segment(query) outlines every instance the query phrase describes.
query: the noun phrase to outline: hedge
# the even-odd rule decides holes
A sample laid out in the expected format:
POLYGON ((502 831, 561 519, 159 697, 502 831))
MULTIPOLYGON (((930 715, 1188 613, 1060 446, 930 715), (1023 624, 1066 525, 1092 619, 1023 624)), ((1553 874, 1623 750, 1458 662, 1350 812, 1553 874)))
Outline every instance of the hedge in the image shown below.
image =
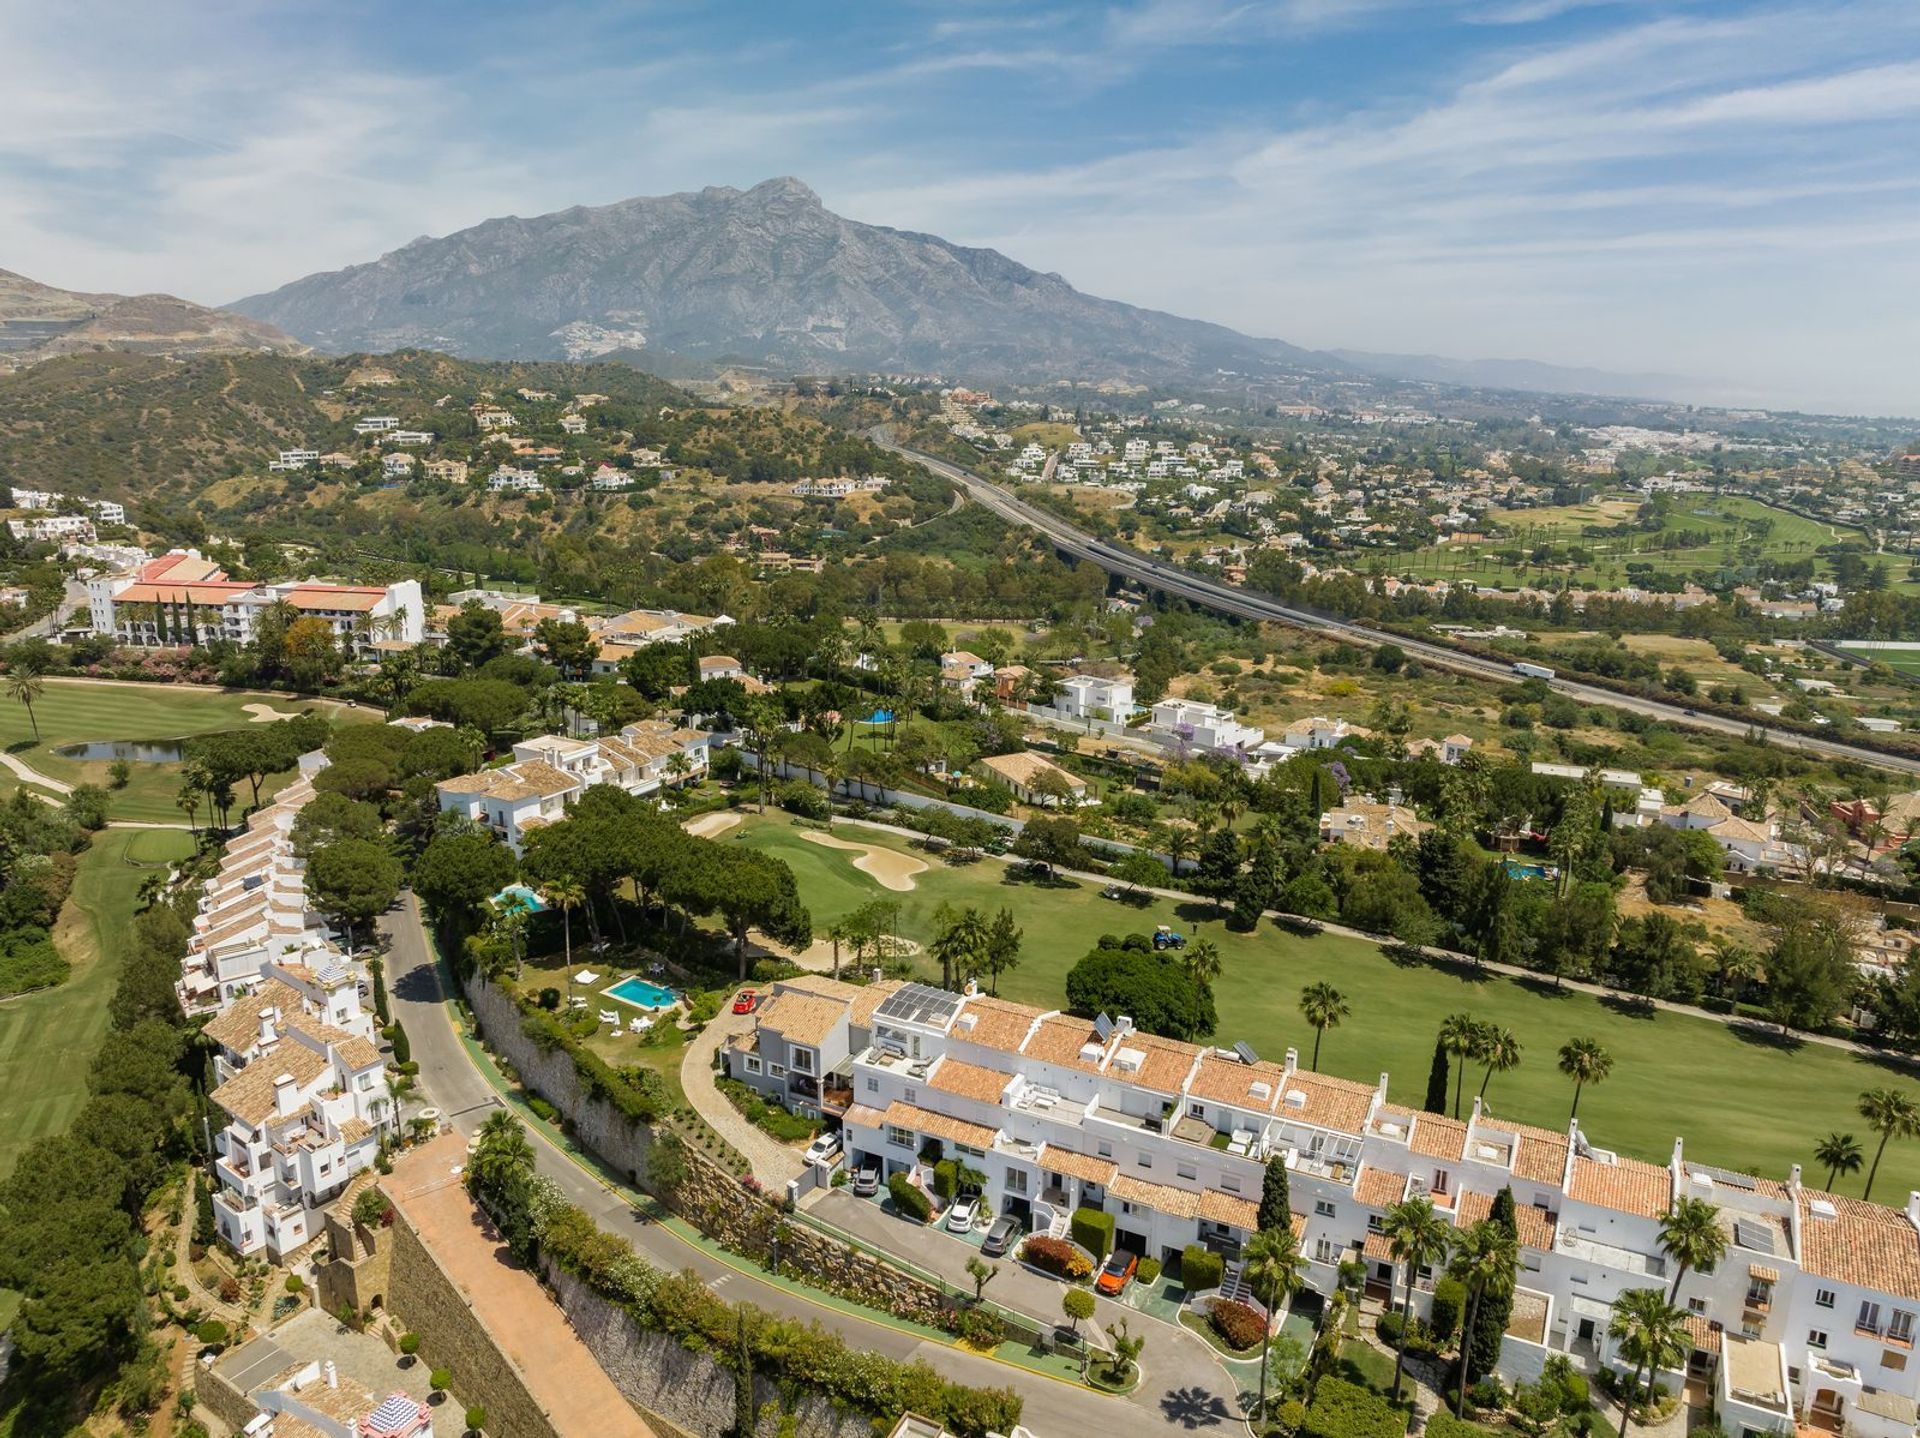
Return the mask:
POLYGON ((516 999, 522 1011, 521 1031, 541 1052, 564 1051, 571 1061, 586 1097, 607 1102, 633 1126, 652 1125, 665 1111, 660 1096, 626 1079, 600 1056, 592 1052, 553 1015, 529 1006, 528 999, 516 999))
POLYGON ((1045 1272, 1072 1281, 1084 1279, 1091 1275, 1095 1265, 1086 1252, 1072 1243, 1045 1235, 1036 1235, 1027 1239, 1020 1250, 1020 1256, 1024 1261, 1045 1272))
POLYGON ((738 1362, 742 1326, 753 1372, 824 1394, 833 1401, 890 1421, 904 1410, 924 1414, 963 1438, 1011 1432, 1021 1417, 1022 1399, 1009 1388, 974 1388, 950 1382, 922 1361, 902 1362, 851 1347, 837 1334, 814 1322, 805 1324, 721 1299, 691 1274, 667 1274, 644 1262, 626 1241, 599 1229, 584 1211, 569 1206, 543 1222, 540 1238, 546 1257, 625 1313, 642 1329, 662 1333, 728 1367, 738 1362))
POLYGON ((1429 1438, 1493 1438, 1492 1431, 1484 1426, 1459 1419, 1443 1408, 1428 1418, 1425 1431, 1429 1438))
POLYGON ((925 1224, 932 1216, 932 1205, 926 1195, 916 1186, 905 1173, 896 1173, 887 1180, 888 1191, 898 1212, 925 1224))
POLYGON ((1458 1331, 1460 1319, 1464 1311, 1467 1294, 1465 1286, 1459 1279, 1444 1275, 1435 1285, 1430 1312, 1429 1325, 1435 1345, 1443 1347, 1451 1341, 1458 1331))
POLYGON ((957 1191, 959 1166, 957 1161, 952 1159, 944 1159, 934 1165, 933 1172, 933 1183, 934 1191, 944 1203, 951 1203, 957 1191))
POLYGON ((1181 1260, 1181 1284, 1189 1293, 1219 1288, 1224 1276, 1224 1260, 1221 1255, 1199 1244, 1190 1244, 1183 1248, 1181 1260))
POLYGON ((1071 1217, 1070 1234, 1074 1241, 1093 1255, 1099 1261, 1104 1261, 1113 1250, 1115 1227, 1113 1214, 1085 1207, 1075 1209, 1071 1217))
POLYGON ((1401 1438, 1406 1429, 1406 1415, 1371 1390, 1328 1375, 1317 1383, 1303 1432, 1309 1438, 1401 1438))
POLYGON ((1234 1300, 1216 1299, 1209 1305, 1208 1319, 1215 1332, 1229 1348, 1243 1352, 1260 1345, 1267 1325, 1261 1315, 1249 1305, 1234 1300))

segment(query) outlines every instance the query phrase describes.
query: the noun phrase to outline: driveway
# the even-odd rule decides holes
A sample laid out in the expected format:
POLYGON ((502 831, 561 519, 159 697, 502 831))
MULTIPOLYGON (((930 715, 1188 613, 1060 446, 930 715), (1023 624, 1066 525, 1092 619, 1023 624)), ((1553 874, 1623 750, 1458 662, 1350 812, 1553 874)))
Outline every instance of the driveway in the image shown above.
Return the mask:
MULTIPOLYGON (((586 1211, 603 1230, 630 1242, 645 1259, 669 1271, 691 1271, 720 1295, 796 1321, 817 1322, 840 1333, 852 1349, 878 1353, 902 1362, 919 1358, 951 1380, 977 1386, 1013 1388, 1024 1399, 1023 1425, 1043 1436, 1095 1431, 1118 1422, 1137 1427, 1145 1417, 1185 1431, 1225 1425, 1228 1416, 1202 1412, 1197 1421, 1189 1417, 1191 1404, 1163 1416, 1144 1388, 1130 1401, 1109 1397, 837 1310, 763 1281, 749 1264, 723 1262, 645 1217, 593 1173, 555 1147, 536 1127, 528 1126, 538 1171, 554 1180, 568 1200, 586 1211)), ((470 1136, 503 1101, 470 1059, 458 1033, 421 924, 416 900, 409 892, 380 923, 391 942, 386 968, 393 1011, 406 1026, 422 1087, 458 1132, 470 1136)), ((1157 1359, 1150 1350, 1144 1357, 1151 1387, 1157 1359)))
POLYGON ((733 1035, 753 1031, 755 1016, 733 1014, 729 1005, 688 1044, 681 1066, 681 1081, 689 1102, 699 1115, 749 1161, 753 1174, 773 1193, 785 1192, 785 1185, 803 1172, 802 1155, 746 1120, 718 1088, 712 1062, 718 1050, 733 1035))

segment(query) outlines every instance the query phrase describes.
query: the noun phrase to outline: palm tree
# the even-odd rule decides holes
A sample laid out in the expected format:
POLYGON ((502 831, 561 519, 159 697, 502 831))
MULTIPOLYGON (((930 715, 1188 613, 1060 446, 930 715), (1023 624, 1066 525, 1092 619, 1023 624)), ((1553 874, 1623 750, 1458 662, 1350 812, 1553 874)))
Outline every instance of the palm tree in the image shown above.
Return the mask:
POLYGON ((1729 1241, 1719 1225, 1719 1210, 1705 1199, 1684 1195, 1675 1202, 1660 1231, 1661 1251, 1678 1265, 1667 1302, 1674 1303, 1685 1275, 1692 1269, 1711 1270, 1725 1255, 1729 1241))
POLYGON ((1673 1307, 1657 1288, 1637 1288, 1621 1293, 1614 1303, 1608 1330, 1624 1358, 1633 1364, 1632 1378, 1622 1412, 1621 1438, 1629 1433, 1643 1373, 1650 1377, 1663 1368, 1672 1368, 1685 1359, 1688 1342, 1684 1315, 1673 1307))
POLYGON ((1450 1271, 1469 1289, 1469 1304, 1462 1335, 1456 1417, 1464 1418, 1465 1397, 1471 1382, 1472 1339, 1481 1303, 1490 1294, 1497 1297, 1512 1291, 1519 1262, 1517 1238, 1503 1225, 1486 1219, 1471 1226, 1454 1237, 1455 1251, 1450 1271))
POLYGON ((1440 1042, 1455 1060, 1456 1074, 1456 1091, 1454 1103, 1454 1118, 1459 1119, 1465 1067, 1463 1060, 1476 1051, 1480 1040, 1480 1025, 1471 1015, 1463 1012, 1457 1012, 1447 1016, 1442 1022, 1439 1032, 1440 1042))
POLYGON ((1862 1195, 1864 1200, 1870 1197, 1879 1164, 1889 1141, 1894 1137, 1911 1138, 1920 1135, 1920 1109, 1909 1096, 1894 1089, 1882 1088, 1862 1093, 1858 1103, 1858 1112, 1880 1138, 1862 1195))
POLYGON ((1249 1240, 1243 1252, 1243 1276, 1267 1311, 1267 1318, 1263 1331, 1260 1396, 1256 1413, 1264 1415, 1265 1410, 1273 1317, 1304 1285, 1304 1262, 1290 1224, 1259 1231, 1249 1240))
POLYGON ((8 696, 25 707, 30 721, 35 742, 39 742, 40 736, 33 704, 44 695, 46 681, 43 675, 37 670, 17 662, 7 676, 6 685, 8 696))
POLYGON ((201 789, 189 779, 182 784, 175 801, 176 806, 188 815, 191 834, 198 839, 197 816, 203 797, 201 789))
POLYGON ((1185 952, 1184 963, 1188 973, 1200 986, 1209 988, 1222 972, 1222 956, 1216 943, 1212 939, 1200 938, 1189 945, 1185 952))
POLYGON ((1344 996, 1329 983, 1317 982, 1303 989, 1298 1003, 1303 1019, 1315 1030, 1316 1037, 1311 1069, 1317 1071, 1321 1042, 1325 1030, 1336 1026, 1352 1012, 1344 996))
MULTIPOLYGON (((1418 1269, 1431 1266, 1446 1255, 1452 1231, 1451 1225, 1437 1213, 1430 1197, 1421 1195, 1389 1206, 1386 1211, 1381 1231, 1387 1239, 1393 1260, 1405 1268, 1403 1317, 1409 1321, 1412 1316, 1412 1293, 1418 1269)), ((1396 1363, 1392 1399, 1399 1402, 1406 1344, 1404 1334, 1396 1345, 1396 1363)))
POLYGON ((1594 1039, 1587 1037, 1578 1037, 1561 1046, 1559 1054, 1559 1070, 1574 1081, 1575 1087, 1570 1121, 1576 1117, 1582 1089, 1588 1083, 1598 1084, 1608 1077, 1614 1064, 1611 1054, 1594 1039))
POLYGON ((570 916, 572 909, 584 903, 587 896, 584 887, 576 881, 567 879, 553 881, 545 886, 545 896, 547 901, 560 908, 563 918, 564 949, 566 966, 571 974, 570 916))
POLYGON ((1483 1098, 1494 1072, 1505 1073, 1519 1066, 1522 1054, 1520 1042, 1510 1029, 1489 1024, 1482 1033, 1482 1042, 1475 1057, 1486 1064, 1486 1071, 1478 1095, 1483 1098))
POLYGON ((977 972, 982 965, 988 947, 989 933, 987 924, 979 909, 969 906, 956 912, 944 905, 935 917, 936 933, 930 945, 931 954, 942 964, 942 987, 952 989, 956 973, 964 977, 977 972))
POLYGON ((1832 1192, 1837 1175, 1857 1172, 1863 1163, 1863 1151, 1858 1141, 1849 1133, 1831 1132, 1815 1148, 1816 1162, 1827 1169, 1825 1188, 1832 1192))

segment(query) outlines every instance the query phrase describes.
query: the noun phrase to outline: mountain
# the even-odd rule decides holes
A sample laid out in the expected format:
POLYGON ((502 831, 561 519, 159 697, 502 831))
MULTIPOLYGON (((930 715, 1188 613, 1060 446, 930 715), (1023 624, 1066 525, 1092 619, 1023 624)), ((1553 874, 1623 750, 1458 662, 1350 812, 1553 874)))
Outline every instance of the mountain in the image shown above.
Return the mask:
POLYGON ((74 292, 52 287, 0 269, 0 369, 32 364, 57 355, 103 351, 127 351, 174 356, 243 351, 299 353, 304 347, 282 331, 228 311, 204 307, 164 294, 128 296, 74 292))
POLYGON ((1039 273, 992 250, 961 247, 937 237, 851 221, 829 212, 807 186, 787 177, 747 189, 716 188, 525 218, 496 218, 443 238, 421 238, 368 264, 313 276, 238 302, 233 308, 329 351, 430 347, 472 357, 577 358, 625 352, 765 364, 800 373, 871 369, 998 378, 1160 381, 1227 370, 1264 374, 1297 367, 1338 368, 1290 345, 1082 294, 1057 275, 1039 273))
POLYGON ((1570 367, 1523 359, 1464 360, 1432 355, 1387 354, 1339 349, 1327 352, 1332 358, 1361 372, 1382 378, 1474 388, 1690 402, 1702 400, 1709 386, 1698 380, 1663 373, 1619 373, 1584 367, 1570 367))

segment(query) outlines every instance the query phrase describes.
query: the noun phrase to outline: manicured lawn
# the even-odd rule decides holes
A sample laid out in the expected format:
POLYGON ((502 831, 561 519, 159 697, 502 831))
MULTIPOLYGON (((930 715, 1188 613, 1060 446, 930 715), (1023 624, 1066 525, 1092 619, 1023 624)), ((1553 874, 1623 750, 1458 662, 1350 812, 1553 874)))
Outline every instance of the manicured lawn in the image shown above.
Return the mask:
POLYGON ((55 938, 74 969, 66 984, 0 1003, 0 1177, 10 1171, 22 1150, 36 1139, 63 1129, 85 1098, 86 1068, 107 1027, 106 1006, 117 981, 140 885, 155 866, 191 853, 190 837, 177 831, 108 830, 99 834, 83 857, 55 938))
MULTIPOLYGON (((900 932, 925 943, 939 902, 1013 908, 1025 932, 1022 964, 1000 981, 1003 996, 1047 1006, 1064 1003, 1064 974, 1102 932, 1149 932, 1160 922, 1216 940, 1226 965, 1216 990, 1223 1044, 1245 1039, 1264 1057, 1280 1060, 1291 1045, 1310 1058, 1313 1036, 1296 1011, 1301 988, 1325 980, 1346 994, 1353 1016, 1324 1039, 1321 1068, 1363 1082, 1390 1072, 1390 1098, 1416 1108, 1422 1101, 1438 1023, 1456 1009, 1513 1029, 1523 1048, 1522 1067, 1494 1078, 1487 1097, 1496 1113, 1558 1131, 1567 1123, 1572 1087, 1557 1071, 1557 1051, 1570 1036, 1596 1037, 1616 1059, 1612 1077, 1581 1097, 1583 1129, 1595 1144, 1664 1164, 1679 1133, 1693 1158, 1783 1179, 1793 1162, 1806 1163, 1811 1183, 1825 1179, 1813 1166, 1811 1148, 1830 1130, 1853 1132, 1872 1153, 1873 1138, 1853 1109, 1863 1089, 1889 1084, 1920 1093, 1909 1075, 1822 1045, 1785 1049, 1706 1020, 1666 1014, 1645 1018, 1590 996, 1553 992, 1549 986, 1393 963, 1372 943, 1333 935, 1295 937, 1266 924, 1249 936, 1227 930, 1204 905, 1159 903, 1140 909, 1101 899, 1093 886, 1049 889, 1007 881, 1008 867, 992 859, 953 869, 932 858, 911 892, 887 891, 851 864, 856 855, 805 841, 785 816, 769 814, 719 836, 777 854, 791 863, 818 933, 857 905, 877 896, 900 903, 900 932)), ((1874 1188, 1878 1199, 1893 1201, 1920 1185, 1920 1142, 1891 1145, 1874 1188)), ((905 842, 844 822, 834 830, 842 839, 905 849, 905 842)), ((1469 1072, 1464 1100, 1469 1107, 1482 1072, 1469 1072)), ((1838 1185, 1857 1195, 1862 1175, 1838 1185)))
MULTIPOLYGON (((36 771, 72 785, 84 782, 108 785, 108 761, 79 761, 54 752, 58 747, 84 741, 111 740, 163 740, 243 726, 253 721, 244 706, 261 703, 284 715, 300 712, 317 705, 282 695, 213 691, 146 683, 69 683, 53 680, 33 707, 41 738, 35 743, 25 708, 12 701, 0 702, 0 746, 36 771)), ((183 823, 187 817, 173 804, 180 783, 178 764, 135 762, 126 788, 111 793, 112 818, 183 823)), ((336 722, 377 722, 383 717, 377 709, 351 709, 331 703, 324 705, 336 722)), ((262 785, 262 798, 291 779, 291 774, 275 776, 262 785)), ((243 784, 239 796, 245 801, 251 793, 243 784)))

